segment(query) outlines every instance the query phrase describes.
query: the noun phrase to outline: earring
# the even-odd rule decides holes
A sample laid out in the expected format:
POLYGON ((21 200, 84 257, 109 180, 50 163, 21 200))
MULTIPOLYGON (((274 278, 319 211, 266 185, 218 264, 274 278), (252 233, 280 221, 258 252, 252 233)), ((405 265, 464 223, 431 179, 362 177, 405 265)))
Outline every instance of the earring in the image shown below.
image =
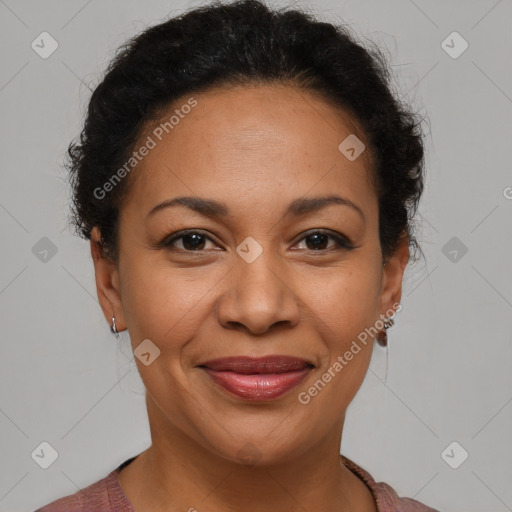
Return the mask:
POLYGON ((384 328, 387 329, 393 326, 394 324, 394 319, 392 318, 387 318, 384 322, 384 328))
POLYGON ((384 321, 384 330, 379 332, 377 338, 376 336, 377 341, 382 347, 386 347, 388 342, 387 335, 387 329, 393 326, 394 324, 394 319, 392 318, 386 318, 384 321))
POLYGON ((112 319, 111 332, 115 334, 116 338, 119 338, 119 332, 117 330, 115 322, 115 317, 112 317, 112 319))

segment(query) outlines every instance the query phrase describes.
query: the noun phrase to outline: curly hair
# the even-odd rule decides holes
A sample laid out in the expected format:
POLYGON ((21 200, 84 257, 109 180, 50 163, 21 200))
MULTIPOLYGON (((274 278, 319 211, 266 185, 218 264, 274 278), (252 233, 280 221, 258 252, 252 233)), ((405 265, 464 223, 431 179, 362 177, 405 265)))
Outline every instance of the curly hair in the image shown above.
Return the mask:
POLYGON ((371 182, 376 185, 379 208, 379 236, 383 260, 390 256, 406 236, 415 261, 415 249, 421 249, 413 232, 413 222, 424 185, 424 151, 421 121, 415 112, 392 95, 386 58, 376 43, 363 47, 345 26, 320 21, 300 10, 271 9, 258 0, 239 0, 228 4, 215 1, 148 28, 122 45, 106 69, 105 75, 91 96, 79 142, 73 142, 68 146, 66 164, 73 193, 71 220, 79 236, 89 239, 94 226, 100 227, 102 255, 118 261, 118 214, 132 177, 124 179, 101 198, 94 191, 105 184, 129 158, 146 123, 159 117, 171 103, 185 96, 219 87, 235 85, 285 84, 318 94, 330 105, 343 108, 363 130, 372 156, 371 182))

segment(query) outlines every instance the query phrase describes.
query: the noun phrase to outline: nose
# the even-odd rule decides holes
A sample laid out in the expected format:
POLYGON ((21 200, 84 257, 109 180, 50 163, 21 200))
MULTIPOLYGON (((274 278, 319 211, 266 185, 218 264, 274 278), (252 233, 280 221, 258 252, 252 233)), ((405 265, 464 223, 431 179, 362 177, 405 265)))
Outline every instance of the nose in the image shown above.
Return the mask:
POLYGON ((286 324, 289 328, 298 324, 300 311, 297 293, 294 285, 296 281, 296 271, 290 268, 286 269, 282 263, 278 261, 278 257, 272 257, 270 251, 264 251, 258 258, 250 263, 237 256, 233 268, 226 277, 226 284, 217 304, 217 313, 219 321, 223 327, 234 329, 247 329, 252 335, 264 334, 277 324, 286 324))

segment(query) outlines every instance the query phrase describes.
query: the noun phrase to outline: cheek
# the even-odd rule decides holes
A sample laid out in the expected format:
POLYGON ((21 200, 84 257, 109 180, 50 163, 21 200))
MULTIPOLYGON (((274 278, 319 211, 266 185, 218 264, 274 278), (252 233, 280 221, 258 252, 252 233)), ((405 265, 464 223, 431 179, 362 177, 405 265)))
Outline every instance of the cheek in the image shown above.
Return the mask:
POLYGON ((168 263, 131 256, 125 259, 124 266, 120 268, 122 287, 122 298, 126 321, 134 351, 147 338, 158 347, 159 355, 147 366, 136 358, 136 362, 140 376, 147 390, 161 406, 167 410, 177 414, 180 407, 184 407, 188 396, 185 376, 181 367, 181 354, 184 346, 195 334, 202 322, 199 316, 201 300, 211 286, 207 286, 207 277, 195 280, 185 277, 186 270, 182 269, 171 270, 168 263), (174 391, 169 396, 169 389, 174 391))
POLYGON ((133 256, 126 259, 120 271, 121 275, 123 307, 128 328, 132 337, 142 340, 146 338, 152 339, 157 345, 162 346, 172 340, 171 346, 178 346, 181 339, 186 339, 192 334, 189 329, 197 329, 199 324, 198 319, 205 297, 217 280, 213 279, 212 274, 207 268, 190 270, 170 267, 169 263, 155 258, 150 260, 133 256))
MULTIPOLYGON (((378 272, 368 265, 362 263, 336 271, 330 270, 329 278, 322 287, 316 286, 309 303, 315 309, 310 313, 315 316, 312 320, 323 341, 322 350, 322 365, 319 375, 327 389, 322 391, 325 400, 334 399, 336 403, 348 405, 361 385, 367 371, 373 348, 373 335, 370 330, 378 318, 379 303, 378 298, 378 272)), ((318 388, 322 389, 322 383, 319 383, 318 388)))
POLYGON ((373 338, 367 331, 375 322, 378 317, 377 283, 374 274, 366 268, 366 271, 342 271, 331 274, 331 279, 321 290, 317 289, 311 296, 309 304, 314 306, 311 322, 315 331, 322 337, 322 343, 317 346, 321 356, 321 365, 314 380, 309 388, 304 389, 299 401, 307 407, 312 415, 321 415, 328 424, 336 421, 343 415, 362 384, 368 370, 373 348, 373 338))
POLYGON ((304 293, 302 298, 305 304, 313 309, 312 313, 327 323, 325 328, 330 328, 331 336, 340 335, 339 342, 346 341, 348 336, 356 336, 367 327, 373 324, 378 317, 379 299, 378 295, 379 287, 378 274, 371 265, 366 265, 362 262, 343 268, 332 268, 327 270, 324 276, 308 276, 308 293, 304 293))

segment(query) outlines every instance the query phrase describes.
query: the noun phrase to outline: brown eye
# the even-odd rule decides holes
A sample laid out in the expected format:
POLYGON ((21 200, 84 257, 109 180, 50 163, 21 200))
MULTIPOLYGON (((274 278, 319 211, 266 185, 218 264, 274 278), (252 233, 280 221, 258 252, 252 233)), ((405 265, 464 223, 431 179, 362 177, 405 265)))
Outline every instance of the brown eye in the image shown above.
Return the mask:
POLYGON ((345 249, 349 250, 353 248, 352 244, 344 237, 335 235, 329 232, 322 231, 318 231, 311 232, 301 239, 299 243, 306 239, 306 243, 307 249, 313 252, 320 252, 329 250, 328 243, 329 239, 335 240, 335 246, 339 249, 345 249))
POLYGON ((210 238, 200 232, 196 231, 190 231, 186 232, 182 232, 177 236, 175 236, 167 241, 165 241, 163 245, 172 249, 176 249, 189 252, 201 251, 205 250, 205 245, 207 240, 211 240, 210 238), (175 247, 175 243, 179 240, 181 240, 182 248, 178 247, 175 247))

